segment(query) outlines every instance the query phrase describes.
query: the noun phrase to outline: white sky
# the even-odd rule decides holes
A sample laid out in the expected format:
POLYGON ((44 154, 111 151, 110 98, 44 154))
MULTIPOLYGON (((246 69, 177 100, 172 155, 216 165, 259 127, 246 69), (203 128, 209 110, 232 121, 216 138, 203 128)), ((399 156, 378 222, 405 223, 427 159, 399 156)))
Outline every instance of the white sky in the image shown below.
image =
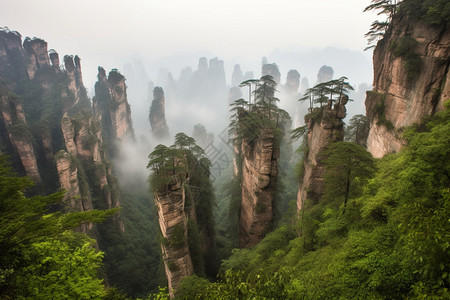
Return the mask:
POLYGON ((276 49, 319 48, 330 46, 360 51, 366 47, 364 36, 375 16, 361 11, 369 4, 371 0, 181 0, 80 0, 76 1, 56 0, 0 0, 0 26, 6 26, 21 33, 23 37, 40 37, 48 42, 49 49, 54 48, 62 56, 66 54, 77 54, 82 58, 83 75, 93 76, 86 74, 86 66, 95 67, 92 72, 96 74, 96 65, 102 65, 106 68, 121 67, 112 65, 118 59, 132 55, 139 55, 150 60, 168 56, 183 51, 202 51, 206 50, 223 59, 239 57, 257 60, 276 49))

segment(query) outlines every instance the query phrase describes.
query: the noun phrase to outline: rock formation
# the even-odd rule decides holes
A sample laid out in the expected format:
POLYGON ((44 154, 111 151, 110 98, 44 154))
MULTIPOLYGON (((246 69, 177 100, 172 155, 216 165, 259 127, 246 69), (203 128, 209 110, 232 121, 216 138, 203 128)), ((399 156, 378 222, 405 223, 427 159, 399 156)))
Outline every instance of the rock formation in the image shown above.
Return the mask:
MULTIPOLYGON (((47 52, 47 44, 44 40, 36 38, 32 39, 26 38, 22 47, 20 34, 3 28, 0 32, 0 71, 0 105, 1 114, 0 123, 1 134, 2 151, 12 157, 14 168, 28 176, 40 185, 40 192, 50 193, 59 187, 66 190, 65 200, 68 211, 86 211, 95 208, 112 208, 120 205, 117 185, 105 153, 101 150, 103 146, 100 122, 92 115, 90 102, 83 84, 80 59, 76 56, 64 55, 64 70, 59 67, 59 57, 56 51, 47 52), (54 178, 59 178, 59 184, 55 182, 54 178), (97 199, 94 204, 92 199, 97 199)), ((123 230, 123 223, 117 216, 114 224, 123 230)), ((92 234, 92 226, 85 226, 80 230, 92 234)))
POLYGON ((450 30, 444 25, 438 26, 432 25, 410 19, 412 18, 401 11, 393 17, 391 24, 384 37, 378 42, 373 55, 374 73, 373 90, 367 93, 366 104, 366 114, 370 122, 370 130, 367 142, 368 149, 374 157, 381 157, 388 153, 398 151, 404 144, 401 138, 402 128, 418 122, 425 116, 433 114, 437 111, 442 110, 444 101, 450 98, 450 30))
POLYGON ((107 78, 105 70, 101 67, 98 67, 98 80, 95 85, 95 95, 93 99, 93 110, 96 117, 101 123, 103 132, 102 135, 105 140, 108 147, 108 154, 110 158, 114 158, 117 152, 117 146, 127 141, 134 141, 134 131, 131 116, 130 106, 128 102, 126 90, 125 77, 119 73, 116 69, 111 70, 107 78))
POLYGON ((237 87, 243 80, 244 82, 244 77, 239 64, 236 64, 234 67, 231 80, 231 86, 233 87, 237 87))
POLYGON ((163 139, 169 137, 169 129, 166 123, 165 114, 165 103, 164 90, 160 87, 155 87, 153 91, 153 100, 150 109, 149 118, 152 130, 153 135, 158 139, 163 139))
POLYGON ((300 83, 300 73, 296 70, 289 70, 286 77, 286 82, 284 86, 284 90, 289 94, 293 94, 297 95, 299 91, 300 83))
POLYGON ((241 247, 251 247, 257 244, 263 238, 270 228, 273 218, 273 202, 275 198, 275 192, 278 174, 278 159, 280 154, 279 149, 274 146, 274 134, 270 129, 264 128, 261 133, 260 136, 254 144, 243 139, 239 155, 242 159, 241 206, 239 220, 239 238, 241 247))
POLYGON ((0 91, 0 109, 4 126, 8 134, 10 142, 17 153, 27 176, 29 176, 34 182, 39 183, 41 180, 40 172, 38 168, 37 161, 33 144, 33 137, 28 127, 25 115, 19 98, 9 93, 0 91))
POLYGON ((185 212, 185 190, 183 180, 175 180, 170 183, 165 191, 154 192, 154 202, 157 208, 159 224, 164 241, 161 245, 162 254, 164 263, 166 276, 168 281, 169 292, 173 295, 173 292, 177 287, 180 281, 184 277, 194 275, 194 269, 188 246, 188 239, 187 216, 185 212))
POLYGON ((343 119, 346 117, 346 110, 345 105, 348 101, 348 97, 344 95, 339 102, 332 107, 331 103, 322 108, 314 108, 312 112, 305 116, 305 122, 308 128, 307 145, 308 150, 304 155, 303 175, 299 183, 299 187, 297 195, 297 208, 299 212, 304 205, 306 199, 311 200, 313 204, 317 202, 324 193, 324 181, 323 177, 325 169, 321 161, 323 158, 318 154, 327 147, 330 143, 342 141, 344 137, 343 119))
POLYGON ((195 140, 198 145, 204 149, 214 143, 214 134, 211 132, 207 132, 206 128, 201 124, 198 124, 194 125, 192 136, 195 140))
POLYGON ((267 63, 262 65, 262 75, 260 76, 270 75, 277 84, 279 84, 281 80, 281 74, 279 70, 278 65, 274 63, 267 63))
POLYGON ((323 65, 319 70, 317 77, 317 84, 325 82, 332 80, 334 74, 334 70, 329 66, 323 65))

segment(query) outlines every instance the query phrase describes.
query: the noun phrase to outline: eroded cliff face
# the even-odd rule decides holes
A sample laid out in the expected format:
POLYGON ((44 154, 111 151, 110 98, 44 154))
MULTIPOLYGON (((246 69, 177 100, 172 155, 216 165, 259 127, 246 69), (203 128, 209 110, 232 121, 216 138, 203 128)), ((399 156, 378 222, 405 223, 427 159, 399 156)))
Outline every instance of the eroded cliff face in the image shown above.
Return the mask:
MULTIPOLYGON (((103 145, 100 122, 92 115, 90 103, 82 79, 80 58, 66 55, 64 59, 64 66, 60 69, 58 52, 52 50, 47 52, 47 43, 41 39, 25 39, 21 46, 21 34, 1 28, 0 33, 0 91, 1 129, 8 132, 9 140, 3 151, 13 157, 16 169, 21 170, 39 185, 41 192, 52 193, 59 186, 52 180, 56 175, 59 179, 60 187, 66 190, 65 200, 69 211, 84 211, 96 208, 112 208, 120 205, 117 184, 106 156, 102 149, 103 145), (92 203, 93 198, 98 199, 96 204, 92 203)), ((116 217, 116 225, 123 230, 123 224, 120 217, 116 217)), ((91 233, 92 226, 85 226, 81 229, 87 233, 91 233)), ((0 136, 3 143, 6 135, 2 132, 0 136)))
POLYGON ((27 176, 29 176, 33 181, 37 183, 41 182, 41 178, 34 149, 32 140, 33 140, 32 134, 28 128, 27 122, 20 99, 18 97, 8 93, 0 91, 0 110, 2 115, 2 119, 11 143, 17 153, 27 176))
POLYGON ((174 179, 167 187, 165 191, 154 192, 154 202, 157 208, 159 224, 164 241, 161 246, 166 275, 168 282, 169 292, 173 297, 173 292, 177 287, 180 281, 184 277, 194 275, 194 269, 188 245, 188 234, 187 221, 188 217, 185 211, 185 190, 183 180, 174 179))
POLYGON ((273 132, 269 129, 262 129, 259 139, 252 145, 248 143, 244 138, 239 156, 242 158, 241 206, 239 220, 239 238, 241 247, 251 247, 257 244, 265 235, 270 229, 273 219, 273 204, 275 197, 276 188, 278 173, 278 167, 279 149, 275 145, 273 132))
POLYGON ((116 152, 115 145, 120 145, 128 141, 134 141, 134 131, 132 123, 130 106, 128 102, 126 90, 125 77, 115 69, 110 72, 107 77, 104 69, 99 67, 97 76, 98 80, 95 85, 95 95, 93 99, 93 110, 96 117, 101 123, 104 137, 109 146, 108 153, 112 159, 116 152))
POLYGON ((437 111, 442 110, 444 101, 450 98, 450 31, 444 26, 430 26, 424 23, 412 20, 402 12, 394 16, 392 22, 383 39, 379 41, 373 55, 374 72, 373 91, 367 93, 366 104, 366 114, 370 122, 370 130, 367 142, 368 149, 374 157, 379 158, 389 153, 399 151, 404 144, 401 134, 403 128, 418 122, 425 116, 433 114, 437 111))
MULTIPOLYGON (((81 212, 88 211, 93 209, 90 194, 81 195, 79 177, 77 165, 70 154, 61 149, 60 151, 55 157, 61 188, 65 190, 64 200, 68 205, 68 211, 75 212, 81 212)), ((82 224, 80 230, 81 232, 92 235, 93 224, 82 224)))
POLYGON ((340 102, 334 105, 334 108, 330 102, 325 108, 316 108, 309 114, 305 116, 305 122, 308 128, 307 145, 307 151, 304 158, 304 169, 303 176, 300 180, 297 196, 297 208, 299 212, 304 206, 306 199, 310 200, 314 205, 324 193, 324 181, 323 177, 325 172, 324 166, 321 162, 323 158, 318 154, 323 150, 331 143, 343 140, 344 136, 343 120, 346 115, 346 110, 345 105, 349 99, 344 95, 340 102))

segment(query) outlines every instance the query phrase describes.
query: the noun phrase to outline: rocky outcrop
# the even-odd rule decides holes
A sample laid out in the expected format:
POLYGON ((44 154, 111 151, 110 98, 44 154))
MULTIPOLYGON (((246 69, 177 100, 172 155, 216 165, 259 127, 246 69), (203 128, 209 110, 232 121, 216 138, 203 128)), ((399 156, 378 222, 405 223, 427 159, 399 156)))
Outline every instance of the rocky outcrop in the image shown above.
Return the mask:
POLYGON ((300 83, 300 73, 296 70, 289 70, 286 77, 286 82, 284 86, 284 91, 291 95, 293 95, 291 94, 297 95, 299 91, 300 83))
POLYGON ((270 75, 277 84, 279 84, 281 80, 281 74, 279 70, 278 65, 274 63, 267 63, 262 65, 262 75, 260 76, 270 75))
POLYGON ((41 178, 33 145, 33 137, 28 127, 26 118, 19 98, 11 94, 0 92, 0 109, 4 126, 6 129, 11 143, 18 155, 27 176, 29 176, 34 182, 39 183, 41 178))
POLYGON ((274 146, 274 134, 270 129, 264 128, 259 137, 254 144, 250 143, 243 139, 239 155, 242 159, 241 206, 239 220, 239 238, 241 247, 251 247, 257 244, 265 235, 270 229, 273 219, 273 205, 278 175, 278 167, 279 149, 274 146))
MULTIPOLYGON (((119 206, 118 188, 109 163, 101 150, 103 146, 100 124, 91 113, 91 108, 82 79, 80 58, 66 55, 64 59, 64 70, 59 67, 59 56, 55 50, 47 51, 47 44, 44 40, 36 38, 26 38, 22 47, 20 34, 4 29, 0 29, 0 72, 1 84, 7 83, 0 88, 1 129, 8 132, 8 141, 2 149, 13 158, 13 167, 39 183, 39 192, 52 193, 58 186, 53 177, 58 176, 61 189, 68 190, 65 197, 68 211, 84 211, 96 208, 111 208, 119 206), (96 204, 92 203, 91 199, 97 199, 96 204)), ((123 230, 123 222, 116 216, 116 225, 123 230)), ((2 143, 6 140, 3 131, 0 135, 2 143)), ((88 233, 91 227, 87 226, 83 230, 88 233)))
POLYGON ((307 145, 307 149, 303 159, 303 175, 300 179, 297 197, 297 208, 299 212, 302 209, 307 199, 313 204, 316 204, 324 193, 324 178, 325 169, 321 161, 323 158, 318 154, 323 150, 331 143, 343 140, 344 136, 343 120, 346 115, 346 110, 345 105, 348 100, 348 96, 342 96, 341 100, 333 108, 331 103, 322 108, 314 108, 312 112, 305 116, 305 122, 308 128, 307 145))
MULTIPOLYGON (((55 157, 56 165, 60 184, 62 189, 66 191, 63 201, 68 205, 67 210, 71 212, 82 212, 92 210, 92 202, 89 194, 83 196, 80 191, 80 187, 78 169, 76 163, 68 153, 63 150, 61 150, 55 157)), ((81 232, 92 235, 93 224, 84 224, 79 227, 81 232)))
POLYGON ((134 131, 132 126, 131 113, 130 107, 127 98, 125 79, 126 78, 117 71, 118 70, 113 69, 108 75, 108 80, 111 97, 111 109, 110 113, 111 119, 111 123, 113 135, 116 141, 121 141, 134 140, 134 131))
POLYGON ((192 137, 193 137, 198 145, 204 149, 205 149, 209 146, 213 145, 214 141, 214 134, 211 132, 207 132, 207 131, 204 125, 200 124, 196 124, 193 129, 192 137))
POLYGON ((169 129, 166 122, 165 115, 165 103, 164 90, 160 87, 155 87, 153 91, 153 100, 151 104, 149 115, 149 120, 151 125, 152 133, 157 139, 164 139, 169 137, 169 129))
POLYGON ((28 75, 30 79, 33 79, 37 70, 46 66, 50 65, 47 48, 47 42, 41 39, 35 38, 33 39, 27 38, 24 40, 23 47, 27 53, 26 58, 26 62, 28 75))
POLYGON ((370 130, 367 142, 368 149, 374 157, 381 157, 388 153, 399 151, 404 144, 401 135, 402 128, 418 122, 424 117, 443 109, 443 102, 450 98, 450 30, 445 26, 431 26, 412 19, 400 10, 393 18, 390 26, 383 39, 378 42, 373 55, 374 73, 373 90, 367 93, 366 102, 366 114, 370 122, 370 130))
POLYGON ((115 144, 119 145, 124 142, 129 141, 134 141, 134 131, 132 123, 130 106, 127 99, 125 77, 119 73, 116 69, 111 70, 108 76, 103 68, 99 67, 97 76, 98 80, 95 85, 95 95, 93 99, 93 109, 95 117, 102 123, 103 136, 108 146, 108 154, 112 159, 116 154, 115 144))
POLYGON ((317 75, 317 84, 325 82, 332 80, 334 74, 334 70, 329 66, 323 65, 319 70, 318 74, 317 75))
POLYGON ((157 208, 160 229, 164 240, 161 246, 166 275, 168 282, 169 291, 172 296, 180 281, 184 277, 194 275, 194 269, 188 246, 187 216, 185 212, 185 190, 183 180, 175 179, 170 183, 165 191, 154 192, 154 202, 157 208))

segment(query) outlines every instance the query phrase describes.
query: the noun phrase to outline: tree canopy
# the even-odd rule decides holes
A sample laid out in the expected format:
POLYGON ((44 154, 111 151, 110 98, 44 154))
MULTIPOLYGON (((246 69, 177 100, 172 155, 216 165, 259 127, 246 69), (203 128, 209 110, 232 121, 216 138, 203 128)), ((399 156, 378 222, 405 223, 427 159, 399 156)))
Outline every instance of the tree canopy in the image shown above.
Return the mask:
POLYGON ((99 299, 104 289, 102 282, 99 278, 97 272, 101 264, 103 254, 94 248, 94 242, 86 236, 69 231, 83 224, 103 221, 106 217, 116 213, 118 209, 113 209, 106 211, 96 211, 63 213, 56 210, 56 205, 62 205, 64 192, 59 192, 51 195, 27 197, 25 192, 34 184, 26 177, 17 177, 11 170, 5 156, 0 156, 0 250, 2 254, 0 258, 0 296, 5 299, 26 297, 36 299, 61 298, 76 298, 99 299))

